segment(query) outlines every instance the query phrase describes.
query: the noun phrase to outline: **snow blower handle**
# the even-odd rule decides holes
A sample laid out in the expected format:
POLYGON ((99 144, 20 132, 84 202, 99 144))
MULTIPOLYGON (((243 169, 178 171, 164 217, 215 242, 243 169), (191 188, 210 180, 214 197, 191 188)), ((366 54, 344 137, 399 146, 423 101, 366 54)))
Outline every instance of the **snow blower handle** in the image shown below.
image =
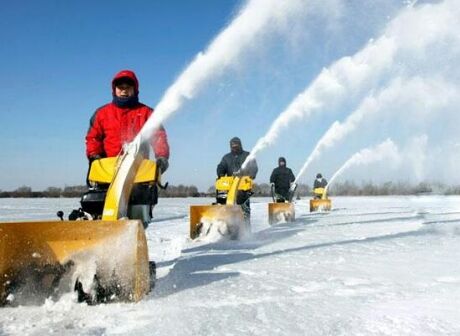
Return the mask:
POLYGON ((274 192, 275 187, 274 183, 271 183, 271 194, 273 202, 276 203, 275 194, 275 190, 274 192))
MULTIPOLYGON (((163 171, 164 173, 164 170, 162 170, 160 162, 161 162, 160 158, 158 158, 156 162, 156 166, 157 168, 155 171, 155 180, 158 187, 163 190, 166 190, 169 184, 169 182, 167 182, 163 185, 161 182, 161 176, 163 171)), ((169 164, 166 165, 169 167, 169 164)))
POLYGON ((158 187, 163 190, 166 190, 169 185, 169 182, 166 182, 163 186, 163 184, 160 183, 162 182, 157 182, 158 187))
POLYGON ((296 183, 292 183, 289 190, 289 200, 288 198, 289 203, 291 203, 293 198, 295 194, 296 188, 297 190, 297 185, 296 183))

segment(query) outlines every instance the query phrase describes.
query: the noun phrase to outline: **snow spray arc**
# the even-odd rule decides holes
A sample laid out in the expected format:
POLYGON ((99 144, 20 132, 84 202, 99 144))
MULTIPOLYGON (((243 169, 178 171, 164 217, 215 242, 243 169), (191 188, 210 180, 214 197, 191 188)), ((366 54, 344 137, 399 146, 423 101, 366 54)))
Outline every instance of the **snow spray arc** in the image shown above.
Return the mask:
POLYGON ((334 173, 326 187, 326 192, 335 180, 345 171, 351 167, 359 165, 367 165, 374 162, 383 160, 388 158, 397 162, 400 160, 400 156, 398 148, 390 138, 380 144, 374 147, 369 148, 365 148, 361 150, 353 155, 334 173))
POLYGON ((455 0, 447 0, 437 4, 427 4, 416 6, 411 6, 403 10, 389 23, 381 36, 377 40, 372 40, 362 49, 351 57, 344 57, 335 62, 328 68, 323 69, 313 82, 288 105, 286 109, 276 118, 265 135, 258 140, 244 164, 243 168, 262 150, 276 142, 282 130, 288 127, 294 120, 306 119, 314 112, 322 110, 327 106, 333 106, 339 104, 349 97, 358 94, 364 90, 368 91, 376 86, 384 75, 388 74, 390 70, 395 68, 399 55, 422 55, 434 43, 447 37, 458 40, 458 32, 460 28, 458 17, 460 10, 455 0))
POLYGON ((151 134, 166 120, 182 106, 184 102, 191 99, 213 78, 224 72, 230 66, 238 62, 244 50, 251 45, 260 35, 268 30, 280 27, 293 16, 298 15, 305 7, 307 0, 292 0, 288 1, 270 0, 249 0, 235 18, 210 44, 204 52, 200 52, 168 89, 156 107, 155 112, 148 120, 135 140, 143 142, 150 138, 151 134))
POLYGON ((376 94, 371 94, 364 99, 356 110, 351 113, 343 122, 335 121, 317 143, 297 175, 294 183, 297 183, 307 170, 310 165, 314 160, 318 159, 324 150, 333 146, 341 141, 349 134, 356 130, 364 119, 380 113, 386 118, 393 118, 391 111, 399 109, 391 108, 398 104, 405 107, 402 112, 396 112, 399 114, 410 114, 410 112, 416 114, 422 111, 435 111, 443 107, 454 98, 458 96, 458 88, 450 83, 438 78, 434 78, 414 77, 409 79, 404 79, 399 77, 394 80, 386 87, 376 94), (412 98, 417 96, 417 100, 412 98))

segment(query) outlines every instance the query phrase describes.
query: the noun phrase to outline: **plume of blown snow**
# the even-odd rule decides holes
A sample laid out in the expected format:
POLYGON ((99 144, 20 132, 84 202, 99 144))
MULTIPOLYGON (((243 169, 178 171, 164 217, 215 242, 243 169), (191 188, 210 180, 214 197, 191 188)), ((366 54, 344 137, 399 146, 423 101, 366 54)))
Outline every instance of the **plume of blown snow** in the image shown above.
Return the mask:
POLYGON ((175 82, 167 90, 157 106, 154 113, 144 126, 138 136, 143 141, 150 138, 151 134, 160 127, 162 123, 181 107, 185 101, 192 99, 211 79, 221 74, 230 66, 237 63, 245 50, 253 44, 257 38, 268 31, 285 26, 290 18, 304 11, 308 3, 308 0, 292 0, 288 1, 270 0, 249 0, 235 18, 210 44, 204 52, 200 52, 179 76, 175 82))
POLYGON ((375 94, 371 94, 362 101, 358 108, 349 115, 343 123, 335 121, 317 143, 302 167, 297 174, 295 182, 297 183, 305 173, 313 161, 319 158, 326 148, 330 148, 340 142, 343 142, 344 138, 358 129, 364 120, 379 114, 383 115, 387 118, 393 118, 392 111, 396 111, 399 114, 409 114, 413 112, 420 120, 420 116, 423 112, 430 113, 428 112, 438 111, 443 107, 456 100, 460 93, 459 87, 442 79, 432 78, 413 77, 408 79, 402 78, 397 78, 391 82, 388 86, 375 94), (403 108, 395 108, 397 106, 403 108))
POLYGON ((367 165, 377 161, 381 161, 385 159, 394 160, 392 161, 399 162, 400 160, 400 156, 398 148, 391 139, 388 139, 376 146, 371 148, 365 148, 351 156, 344 164, 344 165, 337 170, 333 175, 330 180, 326 188, 327 190, 332 184, 343 172, 352 167, 362 165, 367 165))
POLYGON ((381 36, 377 40, 372 40, 362 49, 354 55, 341 58, 328 68, 323 69, 313 82, 288 105, 272 124, 266 134, 258 140, 243 166, 256 157, 257 153, 276 142, 282 130, 286 129, 294 120, 300 120, 308 118, 313 113, 332 105, 338 104, 345 99, 365 89, 369 88, 394 66, 397 60, 397 56, 407 54, 416 55, 423 54, 430 45, 441 40, 452 39, 460 39, 460 21, 460 7, 457 0, 446 0, 437 4, 428 4, 410 7, 403 10, 389 23, 381 36))
POLYGON ((416 181, 418 182, 422 181, 425 176, 425 169, 427 165, 427 154, 428 138, 426 134, 422 134, 424 135, 417 136, 411 139, 408 144, 408 148, 404 151, 406 152, 405 158, 411 166, 411 173, 412 171, 416 181))

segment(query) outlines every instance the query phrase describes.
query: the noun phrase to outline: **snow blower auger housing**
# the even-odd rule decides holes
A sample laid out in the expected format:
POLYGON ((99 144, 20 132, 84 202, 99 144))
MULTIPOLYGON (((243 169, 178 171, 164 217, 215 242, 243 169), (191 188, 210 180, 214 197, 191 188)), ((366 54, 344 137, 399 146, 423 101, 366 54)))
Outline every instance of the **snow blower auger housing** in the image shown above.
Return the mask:
POLYGON ((153 162, 146 162, 136 147, 129 149, 119 158, 103 159, 93 162, 89 177, 98 183, 109 183, 103 203, 102 216, 101 220, 56 221, 10 222, 0 223, 0 306, 7 305, 42 304, 47 297, 58 297, 62 294, 74 291, 78 292, 78 300, 90 303, 117 301, 137 301, 150 291, 152 284, 150 277, 152 270, 149 263, 147 244, 143 223, 139 220, 128 219, 128 206, 132 189, 135 182, 144 183, 155 183, 159 177, 153 162))
POLYGON ((323 211, 330 211, 331 209, 331 201, 327 196, 327 188, 316 188, 313 190, 314 198, 310 200, 310 212, 323 211))
POLYGON ((295 208, 293 203, 287 202, 281 203, 268 203, 269 224, 272 225, 282 222, 291 222, 295 220, 295 208))
POLYGON ((227 235, 232 238, 237 238, 243 227, 248 225, 239 201, 240 195, 245 195, 250 194, 252 190, 253 180, 248 176, 226 176, 218 178, 215 183, 216 193, 216 203, 209 205, 194 205, 190 207, 190 238, 194 239, 202 235, 208 235, 210 227, 213 223, 225 223, 226 227, 225 232, 221 232, 222 235, 227 235))
POLYGON ((269 224, 272 225, 282 222, 291 222, 295 220, 295 207, 292 201, 296 187, 294 183, 289 191, 289 196, 287 200, 283 196, 275 194, 275 189, 273 184, 271 188, 271 191, 273 202, 268 204, 268 212, 269 224))
POLYGON ((0 223, 0 305, 17 305, 42 304, 46 298, 52 297, 56 298, 63 294, 77 290, 80 301, 91 303, 113 300, 122 301, 138 301, 149 291, 150 285, 147 244, 142 224, 135 220, 118 220, 114 221, 64 221, 5 223, 0 223))

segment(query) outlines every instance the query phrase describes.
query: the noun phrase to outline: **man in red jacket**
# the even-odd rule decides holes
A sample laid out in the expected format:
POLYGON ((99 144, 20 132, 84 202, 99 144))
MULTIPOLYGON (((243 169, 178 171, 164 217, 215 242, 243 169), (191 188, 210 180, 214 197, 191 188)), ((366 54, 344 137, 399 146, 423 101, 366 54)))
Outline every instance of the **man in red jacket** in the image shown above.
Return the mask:
MULTIPOLYGON (((113 157, 122 153, 124 144, 130 142, 134 139, 153 112, 153 109, 139 102, 139 84, 135 73, 129 70, 123 70, 116 74, 112 81, 112 92, 113 98, 112 102, 105 105, 96 110, 90 121, 90 126, 86 136, 86 154, 90 162, 103 157, 113 157)), ((128 210, 128 217, 134 219, 141 219, 146 227, 152 216, 152 209, 158 199, 158 191, 156 186, 138 184, 132 190, 128 210)), ((151 142, 157 165, 162 174, 168 169, 169 149, 165 128, 161 127, 152 135, 151 142)), ((147 159, 149 155, 148 144, 142 149, 147 159)))
MULTIPOLYGON (((98 158, 118 156, 122 151, 123 145, 132 141, 142 128, 147 120, 153 112, 153 109, 139 102, 139 84, 135 73, 129 70, 123 70, 116 74, 112 81, 112 92, 113 98, 112 102, 105 105, 96 110, 90 121, 90 126, 86 136, 86 153, 89 160, 91 161, 98 158)), ((168 168, 169 148, 166 132, 162 126, 152 137, 151 143, 156 159, 158 168, 163 172, 168 168)))

